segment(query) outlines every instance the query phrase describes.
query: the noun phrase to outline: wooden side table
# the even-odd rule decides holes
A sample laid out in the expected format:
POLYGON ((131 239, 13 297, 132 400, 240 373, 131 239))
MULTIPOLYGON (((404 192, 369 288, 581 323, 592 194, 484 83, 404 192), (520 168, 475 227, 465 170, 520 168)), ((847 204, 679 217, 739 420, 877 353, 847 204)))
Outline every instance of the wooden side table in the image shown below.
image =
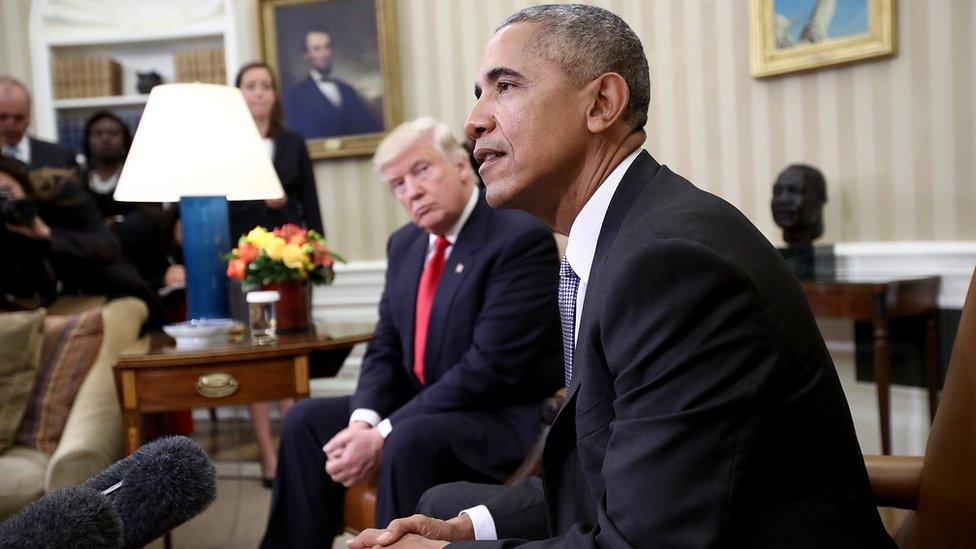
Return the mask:
POLYGON ((356 344, 369 341, 372 337, 371 328, 363 325, 336 325, 329 328, 327 334, 297 334, 280 336, 275 343, 254 346, 248 338, 209 349, 190 351, 176 349, 172 339, 162 333, 150 335, 148 353, 120 355, 115 366, 116 381, 125 424, 125 449, 129 455, 142 444, 141 414, 145 413, 258 402, 290 398, 306 398, 309 394, 309 373, 311 367, 320 376, 335 376, 345 358, 356 344))
POLYGON ((883 454, 890 454, 890 355, 888 326, 891 319, 918 316, 926 318, 924 341, 924 375, 929 398, 930 418, 934 418, 937 405, 939 376, 938 346, 936 330, 937 300, 941 277, 934 276, 921 278, 887 279, 874 279, 839 277, 800 281, 814 316, 851 319, 857 321, 870 321, 873 326, 873 351, 883 454))

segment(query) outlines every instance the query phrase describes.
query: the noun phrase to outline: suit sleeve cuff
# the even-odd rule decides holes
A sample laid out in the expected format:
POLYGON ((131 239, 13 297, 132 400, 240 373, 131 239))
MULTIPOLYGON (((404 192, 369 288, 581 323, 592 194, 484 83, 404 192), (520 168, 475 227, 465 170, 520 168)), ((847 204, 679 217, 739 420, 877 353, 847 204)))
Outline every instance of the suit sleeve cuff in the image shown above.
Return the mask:
POLYGON ((472 522, 476 540, 497 540, 498 538, 494 522, 489 510, 485 505, 479 505, 468 509, 462 510, 459 515, 463 514, 468 516, 472 522))
POLYGON ((392 424, 389 418, 388 418, 379 422, 377 426, 376 426, 379 432, 384 439, 389 435, 393 428, 392 424))
POLYGON ((380 423, 381 419, 380 415, 374 410, 363 408, 358 408, 353 411, 350 417, 349 422, 350 425, 357 421, 362 421, 368 423, 370 426, 375 427, 380 423))

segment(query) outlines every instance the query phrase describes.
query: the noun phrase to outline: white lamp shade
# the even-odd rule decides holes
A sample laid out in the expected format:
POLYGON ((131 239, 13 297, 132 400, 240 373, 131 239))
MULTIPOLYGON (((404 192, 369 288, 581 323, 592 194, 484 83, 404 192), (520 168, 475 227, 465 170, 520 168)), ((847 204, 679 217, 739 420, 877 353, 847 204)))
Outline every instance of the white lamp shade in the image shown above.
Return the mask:
POLYGON ((119 201, 152 202, 176 202, 183 196, 225 196, 229 200, 252 200, 282 198, 284 193, 264 143, 240 91, 235 87, 196 83, 158 85, 152 89, 113 197, 119 201))

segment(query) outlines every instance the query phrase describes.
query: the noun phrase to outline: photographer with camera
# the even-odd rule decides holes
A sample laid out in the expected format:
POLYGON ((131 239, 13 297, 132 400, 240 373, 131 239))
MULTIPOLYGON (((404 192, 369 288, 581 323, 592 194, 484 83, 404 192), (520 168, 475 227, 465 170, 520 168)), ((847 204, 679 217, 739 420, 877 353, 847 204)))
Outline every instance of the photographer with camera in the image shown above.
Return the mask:
POLYGON ((75 293, 115 296, 129 295, 141 298, 149 304, 153 322, 159 323, 159 313, 152 294, 129 263, 120 261, 119 243, 106 227, 95 205, 74 179, 64 176, 73 172, 34 172, 38 179, 33 182, 25 164, 11 158, 0 156, 0 247, 7 259, 0 263, 0 308, 19 309, 46 305, 60 294, 75 293))

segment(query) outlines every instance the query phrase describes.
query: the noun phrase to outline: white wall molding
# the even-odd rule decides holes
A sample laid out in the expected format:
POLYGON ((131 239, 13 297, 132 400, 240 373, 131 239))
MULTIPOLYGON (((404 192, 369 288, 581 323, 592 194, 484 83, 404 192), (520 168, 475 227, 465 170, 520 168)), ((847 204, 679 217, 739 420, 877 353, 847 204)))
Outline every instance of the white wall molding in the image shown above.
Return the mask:
POLYGON ((372 261, 356 261, 345 264, 337 264, 335 282, 329 286, 316 286, 313 291, 313 317, 316 322, 376 322, 378 318, 378 305, 382 292, 387 261, 381 260, 372 261))
POLYGON ((962 309, 971 276, 976 265, 976 241, 934 241, 928 242, 906 241, 900 242, 835 243, 838 272, 845 275, 871 277, 884 277, 938 275, 943 277, 938 302, 941 309, 962 309))

